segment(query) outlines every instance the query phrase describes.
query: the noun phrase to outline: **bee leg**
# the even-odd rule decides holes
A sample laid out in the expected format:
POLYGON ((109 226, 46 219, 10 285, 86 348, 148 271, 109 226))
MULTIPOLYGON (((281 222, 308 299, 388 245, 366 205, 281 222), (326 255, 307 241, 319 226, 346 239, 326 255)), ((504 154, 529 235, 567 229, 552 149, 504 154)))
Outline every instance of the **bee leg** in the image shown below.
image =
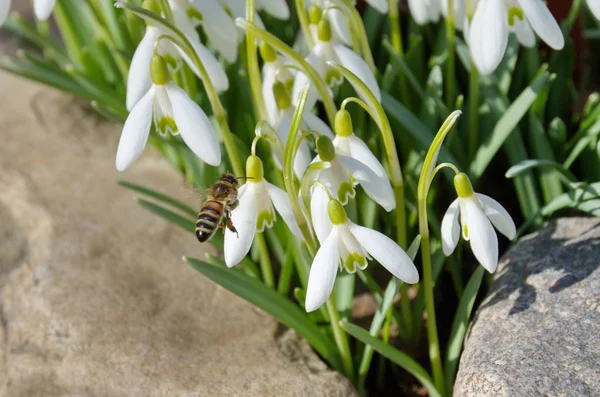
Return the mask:
POLYGON ((233 211, 236 207, 237 208, 239 204, 239 200, 236 199, 236 201, 229 205, 229 211, 233 211))
POLYGON ((226 215, 226 225, 229 230, 235 233, 239 239, 239 234, 233 224, 229 212, 227 212, 226 215))

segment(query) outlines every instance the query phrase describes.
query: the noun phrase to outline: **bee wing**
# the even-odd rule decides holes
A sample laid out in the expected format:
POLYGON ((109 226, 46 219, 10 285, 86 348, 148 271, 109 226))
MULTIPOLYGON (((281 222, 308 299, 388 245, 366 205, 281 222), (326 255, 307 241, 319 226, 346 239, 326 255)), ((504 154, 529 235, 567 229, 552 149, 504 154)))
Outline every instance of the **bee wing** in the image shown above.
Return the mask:
POLYGON ((209 189, 194 183, 182 183, 181 188, 184 196, 189 200, 194 200, 194 202, 198 202, 201 204, 207 199, 208 195, 209 189))

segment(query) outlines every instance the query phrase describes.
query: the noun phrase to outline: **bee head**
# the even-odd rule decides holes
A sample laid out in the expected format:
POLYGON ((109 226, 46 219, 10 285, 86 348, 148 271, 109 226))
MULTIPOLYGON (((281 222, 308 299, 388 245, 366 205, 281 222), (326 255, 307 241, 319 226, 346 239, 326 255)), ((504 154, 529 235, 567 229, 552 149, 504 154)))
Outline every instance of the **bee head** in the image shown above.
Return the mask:
POLYGON ((237 186, 238 184, 238 178, 234 175, 230 173, 226 173, 221 176, 221 179, 232 184, 232 185, 237 186))

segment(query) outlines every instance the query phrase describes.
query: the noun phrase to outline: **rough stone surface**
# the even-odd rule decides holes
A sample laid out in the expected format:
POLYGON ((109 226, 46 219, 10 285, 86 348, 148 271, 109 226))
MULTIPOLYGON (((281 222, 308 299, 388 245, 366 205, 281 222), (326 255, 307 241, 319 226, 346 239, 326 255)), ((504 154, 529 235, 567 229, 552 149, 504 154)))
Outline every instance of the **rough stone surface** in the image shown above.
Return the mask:
POLYGON ((203 250, 192 235, 144 211, 132 200, 133 194, 115 183, 120 178, 152 186, 178 197, 184 192, 179 176, 149 149, 126 174, 118 174, 113 163, 120 128, 104 123, 67 96, 6 74, 0 74, 0 122, 3 138, 0 147, 0 397, 262 396, 356 396, 347 379, 332 371, 294 334, 285 333, 283 338, 275 320, 199 275, 179 259, 183 255, 200 256, 203 250))
POLYGON ((523 237, 519 243, 505 255, 496 274, 489 294, 478 310, 468 337, 461 360, 454 392, 456 396, 600 396, 600 218, 563 218, 549 223, 536 233, 523 237))

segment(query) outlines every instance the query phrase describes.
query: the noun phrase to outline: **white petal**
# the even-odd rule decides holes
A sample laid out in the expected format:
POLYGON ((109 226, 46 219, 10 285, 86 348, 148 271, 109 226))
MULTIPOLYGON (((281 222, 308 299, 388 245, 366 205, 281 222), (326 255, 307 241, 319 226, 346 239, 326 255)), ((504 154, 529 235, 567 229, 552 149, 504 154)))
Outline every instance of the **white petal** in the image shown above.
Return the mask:
POLYGON ((130 65, 127 84, 126 103, 127 110, 131 111, 135 105, 148 91, 152 84, 150 73, 150 62, 154 54, 154 45, 161 31, 149 25, 143 37, 135 51, 130 65))
POLYGON ((288 20, 290 16, 289 6, 285 0, 257 0, 257 8, 263 10, 273 17, 277 19, 284 20, 288 20))
POLYGON ((503 0, 481 0, 478 5, 471 24, 469 35, 470 50, 473 61, 482 75, 489 75, 497 68, 501 61, 507 48, 508 38, 508 31, 507 12, 503 0))
POLYGON ((328 215, 327 206, 329 200, 327 194, 319 187, 312 187, 312 194, 310 203, 313 228, 320 243, 323 244, 325 240, 331 233, 333 226, 328 215))
POLYGON ((186 144, 192 151, 197 156, 209 165, 218 166, 221 161, 221 152, 220 147, 211 123, 202 109, 193 101, 188 96, 184 90, 172 83, 167 84, 167 90, 172 107, 174 120, 181 136, 186 144))
POLYGON ((188 16, 186 8, 189 4, 187 0, 184 2, 177 0, 168 0, 171 10, 174 19, 175 25, 181 32, 188 36, 197 40, 199 40, 198 35, 193 23, 188 16))
POLYGON ((55 5, 56 0, 34 0, 33 4, 34 8, 34 12, 38 20, 47 20, 50 16, 55 5))
POLYGON ((298 225, 288 196, 286 192, 278 187, 267 182, 268 193, 275 208, 289 228, 292 233, 301 239, 303 239, 302 233, 298 225))
POLYGON ((303 118, 305 122, 309 129, 316 131, 332 139, 335 137, 329 126, 322 120, 317 116, 313 114, 309 111, 305 111, 303 118))
POLYGON ((366 0, 369 5, 376 9, 379 13, 383 14, 387 14, 389 10, 389 7, 388 0, 366 0))
POLYGON ((587 3, 588 7, 595 18, 600 20, 600 0, 587 0, 587 3))
POLYGON ((385 235, 377 231, 348 222, 349 228, 352 233, 360 243, 364 249, 371 257, 377 261, 396 277, 407 283, 413 284, 419 282, 419 274, 413 262, 403 249, 395 242, 385 235))
POLYGON ((440 13, 439 6, 436 4, 437 0, 433 1, 427 0, 408 0, 409 10, 413 18, 418 25, 424 25, 430 22, 437 22, 440 17, 440 13))
POLYGON ((0 0, 0 26, 5 22, 9 14, 11 6, 12 1, 10 0, 0 0))
POLYGON ((471 248, 476 258, 483 267, 491 273, 495 272, 498 262, 498 243, 496 234, 490 222, 482 209, 479 205, 477 200, 473 197, 468 199, 461 199, 461 211, 465 211, 468 232, 471 248))
POLYGON ((519 4, 534 30, 538 35, 544 41, 552 48, 556 50, 561 50, 564 46, 565 43, 563 34, 557 22, 546 5, 542 0, 518 0, 519 4))
MULTIPOLYGON (((307 84, 310 86, 305 108, 308 109, 312 109, 315 105, 318 99, 318 94, 316 88, 311 83, 307 76, 301 72, 297 72, 292 89, 292 104, 297 105, 299 99, 302 91, 307 84)), ((315 51, 313 50, 307 55, 306 60, 323 78, 325 78, 326 70, 323 66, 324 65, 323 61, 315 51)))
POLYGON ((503 206, 491 197, 481 194, 476 194, 486 215, 497 230, 511 240, 515 238, 516 234, 516 227, 510 215, 503 206))
POLYGON ((118 171, 124 171, 140 156, 144 149, 149 135, 152 119, 153 103, 155 91, 153 86, 138 102, 134 107, 126 119, 118 146, 116 158, 116 167, 118 171))
POLYGON ((374 95, 377 100, 381 102, 381 93, 375 77, 366 62, 356 53, 343 45, 335 45, 334 50, 338 59, 341 64, 357 76, 361 80, 362 80, 374 95))
POLYGON ((364 164, 376 173, 378 176, 387 178, 387 174, 384 167, 379 160, 375 156, 364 142, 356 135, 352 135, 347 139, 349 140, 350 156, 364 164))
POLYGON ((239 235, 227 229, 225 230, 224 251, 225 262, 228 267, 232 267, 238 264, 246 256, 250 249, 255 235, 257 218, 256 203, 254 188, 253 183, 247 183, 239 189, 238 194, 239 206, 231 212, 231 220, 239 235))
POLYGON ((226 12, 221 5, 214 1, 198 0, 194 0, 192 4, 198 9, 203 16, 202 24, 205 32, 209 40, 226 59, 230 62, 234 62, 237 58, 238 46, 238 34, 236 26, 233 20, 226 12))
POLYGON ((458 221, 459 211, 459 200, 457 197, 450 205, 443 218, 441 226, 441 234, 443 251, 446 256, 450 256, 454 251, 458 243, 460 235, 460 226, 458 221))
POLYGON ((336 9, 330 9, 327 14, 333 31, 336 37, 340 39, 343 43, 350 46, 352 44, 352 40, 351 31, 348 22, 343 13, 336 9))
POLYGON ((396 203, 393 190, 387 176, 379 176, 371 169, 356 159, 341 155, 337 155, 336 157, 352 175, 355 179, 363 188, 369 197, 382 206, 385 210, 389 212, 396 208, 396 203))
POLYGON ((319 308, 330 296, 333 289, 340 259, 338 249, 338 235, 337 231, 333 231, 318 250, 311 266, 306 295, 305 307, 307 312, 311 312, 319 308))
POLYGON ((515 18, 514 22, 514 26, 512 28, 516 35, 520 43, 524 46, 530 48, 534 47, 536 43, 536 39, 535 34, 531 26, 527 20, 520 20, 519 18, 515 18))
MULTIPOLYGON (((206 70, 208 75, 215 87, 216 91, 226 91, 229 86, 228 78, 222 66, 210 51, 202 44, 200 42, 188 37, 188 38, 199 57, 206 70)), ((189 57, 178 47, 178 51, 186 63, 197 76, 201 78, 199 71, 189 57)))
POLYGON ((263 96, 270 124, 275 125, 277 121, 278 117, 279 110, 274 96, 272 87, 276 80, 276 62, 269 62, 264 64, 262 72, 262 81, 263 79, 262 90, 263 96))

